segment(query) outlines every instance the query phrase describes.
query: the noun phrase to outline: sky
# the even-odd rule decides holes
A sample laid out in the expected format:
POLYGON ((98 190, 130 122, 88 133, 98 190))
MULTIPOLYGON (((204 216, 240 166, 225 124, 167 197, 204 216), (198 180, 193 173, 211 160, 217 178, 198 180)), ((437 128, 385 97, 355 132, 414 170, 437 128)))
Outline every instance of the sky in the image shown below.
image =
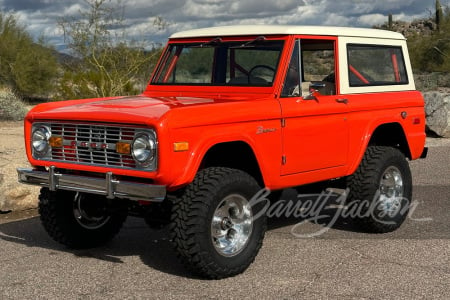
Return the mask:
MULTIPOLYGON (((127 34, 135 38, 164 44, 172 33, 184 30, 205 27, 227 25, 252 24, 312 25, 348 26, 357 27, 369 27, 386 22, 388 14, 393 14, 395 20, 409 21, 416 18, 428 17, 434 8, 434 0, 286 0, 129 0, 123 0, 127 34), (166 26, 156 26, 155 21, 159 16, 166 26)), ((86 4, 85 0, 0 0, 0 7, 3 12, 14 12, 20 21, 34 37, 44 36, 49 44, 53 45, 60 49, 64 48, 64 41, 62 33, 56 24, 61 17, 77 17, 86 4)), ((449 4, 445 1, 441 0, 441 4, 449 4)), ((114 2, 118 0, 105 0, 114 2)))

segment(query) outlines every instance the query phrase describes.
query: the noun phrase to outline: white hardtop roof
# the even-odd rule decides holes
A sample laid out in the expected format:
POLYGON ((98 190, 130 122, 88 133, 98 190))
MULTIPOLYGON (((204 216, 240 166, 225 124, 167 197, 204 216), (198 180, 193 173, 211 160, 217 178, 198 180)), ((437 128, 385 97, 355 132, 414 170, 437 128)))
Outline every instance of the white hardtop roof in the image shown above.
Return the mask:
POLYGON ((314 35, 335 36, 358 37, 379 38, 401 40, 405 39, 402 34, 385 30, 362 28, 339 27, 327 26, 301 26, 279 25, 240 25, 236 26, 226 26, 195 29, 172 34, 169 38, 182 38, 205 37, 237 36, 248 35, 314 35))

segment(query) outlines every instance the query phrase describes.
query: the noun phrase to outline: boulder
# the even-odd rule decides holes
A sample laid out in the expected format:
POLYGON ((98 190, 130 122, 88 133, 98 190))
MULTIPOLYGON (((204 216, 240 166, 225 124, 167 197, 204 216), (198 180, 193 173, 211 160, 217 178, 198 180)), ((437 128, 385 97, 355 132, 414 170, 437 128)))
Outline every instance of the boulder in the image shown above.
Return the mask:
POLYGON ((23 122, 0 122, 0 135, 1 139, 0 148, 0 215, 5 212, 11 211, 21 211, 36 208, 38 204, 39 186, 26 185, 19 183, 16 169, 19 167, 27 167, 29 164, 25 151, 23 133, 23 122))
POLYGON ((0 190, 2 190, 2 194, 0 197, 0 211, 7 211, 12 210, 14 211, 19 210, 24 210, 38 207, 37 206, 38 191, 35 187, 29 186, 25 186, 22 185, 10 187, 0 186, 0 190))
POLYGON ((450 138, 450 93, 441 92, 435 91, 430 92, 425 92, 423 95, 425 99, 425 108, 427 123, 427 130, 441 137, 445 137, 450 138))

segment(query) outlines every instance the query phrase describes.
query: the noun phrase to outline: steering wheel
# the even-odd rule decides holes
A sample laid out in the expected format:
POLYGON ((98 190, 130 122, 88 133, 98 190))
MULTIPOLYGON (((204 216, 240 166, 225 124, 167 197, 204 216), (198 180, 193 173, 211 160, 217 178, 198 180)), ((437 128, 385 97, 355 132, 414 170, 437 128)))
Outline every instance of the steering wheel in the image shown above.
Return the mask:
POLYGON ((248 73, 248 78, 249 82, 251 81, 250 78, 253 77, 257 78, 257 76, 253 76, 252 74, 255 70, 260 69, 266 69, 272 72, 272 79, 275 74, 275 69, 273 67, 266 65, 254 65, 256 66, 252 67, 248 73))

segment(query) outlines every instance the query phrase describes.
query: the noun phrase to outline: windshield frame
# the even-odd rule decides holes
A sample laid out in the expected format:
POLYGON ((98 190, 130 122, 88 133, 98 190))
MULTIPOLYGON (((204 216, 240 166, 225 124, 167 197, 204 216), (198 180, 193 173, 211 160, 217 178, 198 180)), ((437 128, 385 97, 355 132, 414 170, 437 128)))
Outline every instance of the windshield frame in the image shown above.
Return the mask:
MULTIPOLYGON (((160 58, 160 59, 151 77, 148 88, 153 90, 157 89, 162 90, 168 89, 177 91, 178 87, 191 88, 200 87, 207 90, 211 88, 254 88, 270 90, 276 87, 276 83, 278 78, 283 75, 283 66, 282 61, 289 44, 288 41, 289 35, 270 35, 267 36, 209 37, 200 39, 196 38, 190 38, 170 39, 160 58), (185 49, 179 46, 194 46, 197 48, 214 48, 212 49, 226 48, 227 55, 219 57, 215 50, 213 64, 215 69, 217 63, 217 59, 225 59, 226 75, 230 77, 234 76, 230 63, 233 58, 230 58, 230 49, 258 49, 266 51, 275 50, 278 46, 279 51, 275 65, 275 71, 271 80, 268 84, 249 82, 245 84, 239 83, 230 83, 226 81, 217 82, 211 77, 211 83, 175 82, 168 83, 162 81, 167 81, 171 75, 166 68, 174 68, 177 61, 173 59, 174 55, 174 47, 180 49, 185 49), (269 45, 273 46, 270 49, 269 45), (267 50, 263 49, 267 47, 267 50)), ((215 71, 211 71, 212 77, 215 71)), ((175 53, 176 56, 181 53, 175 53)), ((240 69, 239 65, 236 69, 240 69)))

